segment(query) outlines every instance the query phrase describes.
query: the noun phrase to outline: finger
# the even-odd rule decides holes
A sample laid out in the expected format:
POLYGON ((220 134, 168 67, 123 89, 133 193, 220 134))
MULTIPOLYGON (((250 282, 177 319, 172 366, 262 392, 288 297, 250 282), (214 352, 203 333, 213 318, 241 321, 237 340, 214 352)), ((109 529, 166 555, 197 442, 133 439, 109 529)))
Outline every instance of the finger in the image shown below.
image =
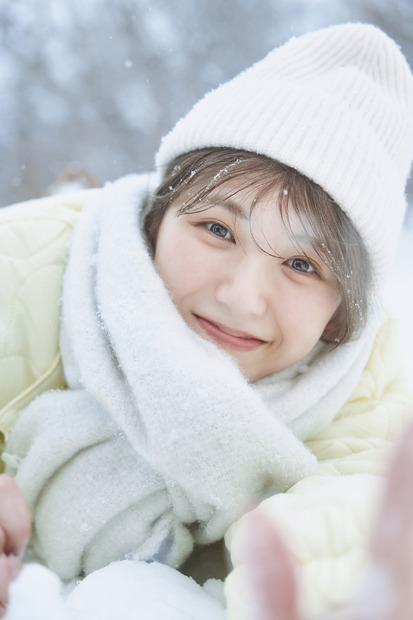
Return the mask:
POLYGON ((9 585, 12 578, 12 569, 7 557, 3 555, 0 558, 0 618, 4 617, 6 613, 9 600, 9 585))
POLYGON ((410 559, 413 545, 413 424, 406 431, 396 445, 390 463, 387 480, 372 537, 372 555, 377 558, 385 557, 386 561, 398 559, 397 565, 401 557, 410 559), (400 557, 399 552, 403 552, 400 557))
POLYGON ((396 445, 390 463, 387 480, 373 533, 371 547, 371 567, 369 576, 371 589, 375 583, 374 588, 382 598, 380 619, 389 620, 396 618, 400 620, 413 618, 413 456, 413 426, 410 426, 396 445))
POLYGON ((0 477, 0 525, 5 536, 5 540, 3 544, 3 551, 7 554, 12 554, 21 556, 29 539, 31 530, 31 517, 22 495, 15 480, 8 475, 2 474, 0 477))
POLYGON ((268 518, 258 511, 254 511, 249 516, 247 527, 247 533, 246 558, 254 606, 257 610, 256 620, 298 620, 296 609, 296 585, 293 562, 289 552, 283 542, 280 534, 268 518))
MULTIPOLYGON (((0 524, 0 553, 1 555, 4 551, 4 550, 6 543, 6 535, 1 525, 1 521, 0 524)), ((1 502, 1 498, 0 500, 1 502)))

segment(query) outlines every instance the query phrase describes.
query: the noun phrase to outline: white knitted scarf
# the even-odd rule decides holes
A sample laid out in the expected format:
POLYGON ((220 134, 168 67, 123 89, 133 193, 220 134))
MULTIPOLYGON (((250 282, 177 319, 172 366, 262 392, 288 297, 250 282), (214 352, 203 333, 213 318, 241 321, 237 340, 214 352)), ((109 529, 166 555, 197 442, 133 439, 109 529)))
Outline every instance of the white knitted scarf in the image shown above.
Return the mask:
MULTIPOLYGON (((277 426, 279 432, 285 433, 284 422, 302 441, 313 435, 332 420, 355 386, 369 356, 377 327, 377 316, 373 317, 361 338, 323 356, 321 345, 294 366, 249 385, 226 354, 188 328, 176 310, 154 267, 140 230, 143 206, 152 181, 151 176, 128 176, 107 187, 87 206, 75 236, 66 276, 63 305, 64 331, 70 342, 70 348, 62 347, 66 375, 71 387, 79 384, 79 371, 87 390, 99 396, 133 444, 140 449, 145 445, 145 437, 158 446, 157 427, 153 428, 155 414, 163 417, 168 409, 174 410, 172 425, 182 432, 190 420, 196 420, 199 432, 206 431, 210 424, 205 411, 219 409, 218 433, 225 432, 225 418, 235 412, 234 423, 258 426, 263 423, 277 426), (74 360, 76 371, 72 373, 74 360)), ((294 440, 287 448, 288 456, 297 444, 294 440)), ((277 448, 281 459, 284 451, 282 445, 277 448)), ((286 433, 285 440, 291 442, 291 433, 286 433)), ((296 458, 301 461, 299 448, 296 458)))
POLYGON ((374 332, 323 356, 318 348, 293 367, 252 384, 247 382, 232 359, 215 345, 191 331, 177 311, 155 269, 141 232, 141 210, 148 193, 149 177, 131 176, 105 187, 87 202, 75 231, 64 282, 61 351, 69 390, 39 397, 16 426, 9 448, 22 458, 18 479, 35 514, 35 529, 39 542, 38 552, 65 578, 84 570, 89 571, 123 555, 128 549, 136 559, 156 558, 176 566, 190 553, 193 542, 208 543, 222 537, 228 527, 264 493, 281 492, 316 470, 316 460, 301 442, 330 423, 355 386, 371 350, 374 332), (66 553, 70 556, 69 566, 55 559, 66 553), (73 498, 70 487, 82 481, 73 498))
POLYGON ((261 380, 254 386, 247 382, 227 355, 189 329, 174 306, 152 262, 140 229, 141 209, 148 190, 149 177, 130 176, 106 187, 101 196, 88 206, 75 236, 66 277, 63 302, 64 326, 70 345, 69 352, 65 346, 63 352, 66 373, 70 387, 82 385, 106 408, 133 445, 157 468, 173 478, 175 469, 173 453, 177 458, 185 445, 185 464, 178 458, 176 479, 194 478, 194 487, 189 491, 194 496, 211 476, 210 465, 213 461, 223 490, 235 482, 231 474, 225 482, 225 471, 243 470, 239 480, 257 479, 251 463, 260 463, 260 472, 281 490, 308 473, 314 462, 294 435, 304 440, 327 425, 350 395, 368 358, 374 336, 374 329, 367 330, 367 335, 324 356, 315 351, 293 367, 261 380), (70 372, 74 362, 76 371, 70 372))

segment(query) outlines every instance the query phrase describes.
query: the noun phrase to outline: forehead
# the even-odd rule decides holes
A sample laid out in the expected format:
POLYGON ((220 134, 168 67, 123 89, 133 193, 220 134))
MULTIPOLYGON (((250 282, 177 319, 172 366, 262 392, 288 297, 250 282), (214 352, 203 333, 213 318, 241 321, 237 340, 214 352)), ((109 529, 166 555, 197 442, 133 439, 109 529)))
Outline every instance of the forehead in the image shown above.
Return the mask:
POLYGON ((261 173, 239 173, 234 176, 227 174, 229 172, 226 168, 215 173, 203 171, 186 181, 186 187, 179 191, 178 197, 181 205, 196 208, 198 203, 205 205, 209 203, 216 203, 217 200, 236 205, 234 210, 239 211, 239 215, 248 215, 258 202, 271 201, 273 205, 277 204, 280 196, 279 184, 267 174, 261 173))

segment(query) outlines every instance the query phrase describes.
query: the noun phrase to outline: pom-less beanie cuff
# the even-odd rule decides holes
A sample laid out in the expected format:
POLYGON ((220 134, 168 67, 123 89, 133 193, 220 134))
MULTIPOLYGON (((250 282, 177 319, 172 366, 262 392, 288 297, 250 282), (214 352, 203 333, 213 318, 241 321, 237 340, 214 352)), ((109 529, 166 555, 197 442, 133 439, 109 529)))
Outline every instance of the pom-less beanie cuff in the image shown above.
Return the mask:
POLYGON ((410 168, 413 150, 413 80, 408 64, 396 44, 377 27, 360 24, 347 24, 331 27, 290 40, 283 46, 272 51, 262 60, 202 98, 162 141, 155 163, 161 171, 179 154, 206 147, 232 147, 265 155, 293 167, 323 187, 350 218, 361 235, 371 259, 375 277, 380 283, 392 264, 405 210, 405 184, 410 168))

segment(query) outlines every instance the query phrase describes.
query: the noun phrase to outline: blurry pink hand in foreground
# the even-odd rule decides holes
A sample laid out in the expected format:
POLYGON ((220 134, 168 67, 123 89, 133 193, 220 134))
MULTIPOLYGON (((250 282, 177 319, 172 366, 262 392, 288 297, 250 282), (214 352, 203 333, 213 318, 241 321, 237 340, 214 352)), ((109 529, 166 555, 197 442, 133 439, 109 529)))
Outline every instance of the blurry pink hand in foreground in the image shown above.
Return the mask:
MULTIPOLYGON (((373 530, 370 548, 370 575, 367 571, 365 584, 360 584, 360 595, 350 608, 329 614, 323 620, 411 620, 413 616, 413 426, 411 426, 396 445, 388 472, 388 478, 373 530)), ((249 534, 246 551, 247 564, 256 613, 254 620, 305 620, 297 611, 297 589, 292 558, 273 523, 258 510, 251 513, 249 521, 249 534)))
POLYGON ((19 560, 22 556, 30 536, 31 526, 31 518, 20 491, 14 479, 2 473, 0 476, 0 618, 4 617, 8 602, 8 591, 10 582, 17 576, 20 568, 20 564, 19 560))

